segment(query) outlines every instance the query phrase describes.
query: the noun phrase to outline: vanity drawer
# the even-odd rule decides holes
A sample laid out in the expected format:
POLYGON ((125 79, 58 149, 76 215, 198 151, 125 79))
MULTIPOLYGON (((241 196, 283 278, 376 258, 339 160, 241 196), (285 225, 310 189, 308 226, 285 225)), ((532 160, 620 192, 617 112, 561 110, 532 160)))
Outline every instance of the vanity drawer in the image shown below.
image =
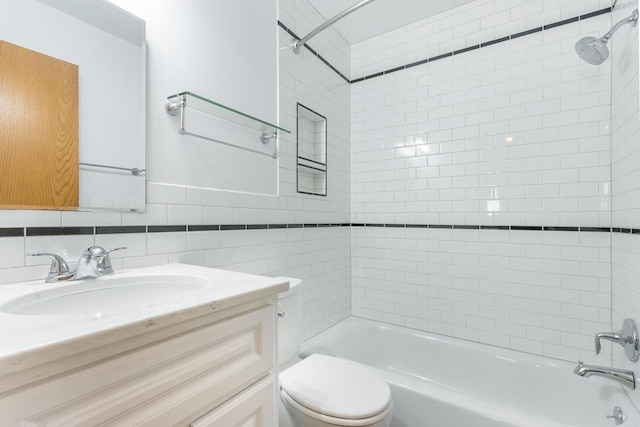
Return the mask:
POLYGON ((130 352, 8 396, 0 400, 0 425, 14 425, 14 420, 27 426, 138 426, 187 425, 264 376, 274 363, 274 307, 269 306, 196 329, 130 352), (15 416, 6 417, 7 411, 15 416))
POLYGON ((276 427, 276 383, 274 375, 271 375, 236 396, 227 402, 191 424, 191 427, 276 427))

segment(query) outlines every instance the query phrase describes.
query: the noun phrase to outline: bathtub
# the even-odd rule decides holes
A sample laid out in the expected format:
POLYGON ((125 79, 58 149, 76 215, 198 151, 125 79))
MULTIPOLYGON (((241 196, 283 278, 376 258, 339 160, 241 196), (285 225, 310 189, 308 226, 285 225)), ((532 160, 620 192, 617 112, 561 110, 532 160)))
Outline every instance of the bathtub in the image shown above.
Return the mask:
MULTIPOLYGON (((594 427, 615 426, 614 420, 606 419, 616 405, 621 407, 628 420, 622 426, 640 426, 640 416, 634 408, 620 385, 602 378, 580 378, 572 372, 576 364, 385 324, 354 317, 350 317, 304 343, 301 352, 303 358, 316 352, 348 359, 371 366, 389 383, 394 403, 393 427, 594 427)), ((640 393, 639 389, 628 392, 640 393)))

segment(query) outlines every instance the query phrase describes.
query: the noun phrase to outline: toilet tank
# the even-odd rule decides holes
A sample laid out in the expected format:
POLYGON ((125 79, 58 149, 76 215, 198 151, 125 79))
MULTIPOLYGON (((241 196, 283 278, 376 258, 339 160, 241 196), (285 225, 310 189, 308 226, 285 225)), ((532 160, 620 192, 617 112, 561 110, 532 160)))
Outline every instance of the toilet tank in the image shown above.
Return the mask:
POLYGON ((303 315, 302 311, 303 307, 302 292, 302 280, 293 278, 285 278, 281 278, 290 282, 290 290, 279 294, 277 312, 278 310, 278 365, 289 361, 298 356, 299 351, 302 343, 303 325, 303 315))

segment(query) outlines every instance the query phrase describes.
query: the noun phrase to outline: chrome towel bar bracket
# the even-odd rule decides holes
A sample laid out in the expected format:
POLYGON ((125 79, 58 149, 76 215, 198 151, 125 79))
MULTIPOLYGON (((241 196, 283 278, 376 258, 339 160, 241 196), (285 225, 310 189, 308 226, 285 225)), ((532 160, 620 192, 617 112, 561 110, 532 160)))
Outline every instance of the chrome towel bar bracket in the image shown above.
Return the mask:
MULTIPOLYGON (((181 135, 188 135, 205 140, 215 142, 227 146, 236 148, 256 154, 271 157, 275 159, 278 157, 277 144, 278 131, 275 126, 230 108, 214 102, 195 94, 188 92, 183 93, 169 98, 165 103, 165 110, 169 115, 174 116, 180 115, 180 120, 178 132, 181 135), (218 139, 194 133, 187 130, 185 126, 185 120, 187 105, 187 95, 190 95, 201 101, 222 109, 227 115, 229 112, 237 114, 239 119, 252 121, 252 126, 246 126, 250 128, 258 124, 264 124, 266 129, 260 130, 260 141, 265 145, 273 141, 273 152, 270 153, 245 147, 232 143, 218 139)), ((226 120, 224 117, 218 117, 226 120)))

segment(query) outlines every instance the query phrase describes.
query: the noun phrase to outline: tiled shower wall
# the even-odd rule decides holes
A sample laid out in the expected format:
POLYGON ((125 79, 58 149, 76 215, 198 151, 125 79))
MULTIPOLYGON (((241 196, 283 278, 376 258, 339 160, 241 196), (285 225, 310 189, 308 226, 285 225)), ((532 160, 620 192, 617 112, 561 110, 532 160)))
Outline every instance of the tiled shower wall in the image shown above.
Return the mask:
MULTIPOLYGON (((350 314, 350 227, 313 227, 314 224, 340 224, 349 222, 350 202, 349 102, 350 94, 348 83, 328 68, 318 66, 317 59, 307 55, 296 56, 287 47, 291 38, 273 22, 273 31, 279 31, 280 126, 294 130, 291 135, 280 134, 279 181, 279 197, 220 191, 150 182, 147 187, 147 212, 143 214, 106 212, 0 211, 0 284, 45 278, 48 267, 48 260, 24 257, 26 252, 55 252, 74 262, 83 250, 93 244, 109 247, 128 246, 128 250, 113 253, 113 263, 116 270, 177 262, 208 266, 259 274, 292 276, 304 279, 304 335, 309 338, 350 314), (295 154, 296 102, 302 103, 326 116, 328 120, 329 163, 331 167, 327 198, 296 194, 296 165, 295 154), (227 227, 222 231, 201 229, 203 225, 221 225, 272 224, 269 229, 227 227), (38 227, 25 237, 22 227, 38 227), (54 235, 30 235, 44 232, 54 235), (21 234, 17 236, 2 236, 6 234, 21 234), (42 227, 53 227, 45 232, 42 227), (72 229, 59 227, 82 227, 72 229)), ((280 17, 298 25, 297 32, 306 33, 322 22, 322 18, 306 2, 280 1, 280 17)), ((317 41, 332 48, 333 60, 348 70, 349 46, 331 30, 317 41)), ((151 85, 148 90, 148 104, 157 106, 167 93, 151 85)), ((171 55, 175 53, 155 45, 148 55, 171 55)), ((146 150, 157 148, 151 140, 146 150)), ((261 179, 257 170, 255 179, 261 179)))
POLYGON ((385 226, 352 227, 352 314, 566 360, 593 360, 593 334, 610 328, 611 289, 610 272, 610 61, 596 68, 579 60, 573 46, 582 36, 603 34, 611 27, 611 14, 588 15, 611 5, 601 0, 561 2, 477 0, 453 10, 352 46, 352 79, 388 70, 392 72, 352 83, 352 222, 385 226), (396 71, 391 69, 492 41, 498 42, 396 71), (542 26, 547 28, 524 35, 518 34, 542 26), (448 228, 417 228, 426 224, 448 228), (584 14, 583 19, 561 22, 584 14))
MULTIPOLYGON (((615 227, 640 228, 640 174, 639 103, 638 30, 625 26, 616 33, 611 45, 612 79, 612 222, 615 227)), ((612 237, 612 330, 619 330, 624 318, 631 318, 640 323, 640 234, 616 233, 612 237)), ((616 345, 613 349, 612 366, 619 368, 636 370, 638 365, 629 361, 620 347, 616 345)), ((631 1, 620 1, 613 14, 613 21, 616 22, 629 16, 638 5, 637 0, 631 1)), ((629 395, 638 409, 640 409, 640 397, 632 391, 629 395)))

